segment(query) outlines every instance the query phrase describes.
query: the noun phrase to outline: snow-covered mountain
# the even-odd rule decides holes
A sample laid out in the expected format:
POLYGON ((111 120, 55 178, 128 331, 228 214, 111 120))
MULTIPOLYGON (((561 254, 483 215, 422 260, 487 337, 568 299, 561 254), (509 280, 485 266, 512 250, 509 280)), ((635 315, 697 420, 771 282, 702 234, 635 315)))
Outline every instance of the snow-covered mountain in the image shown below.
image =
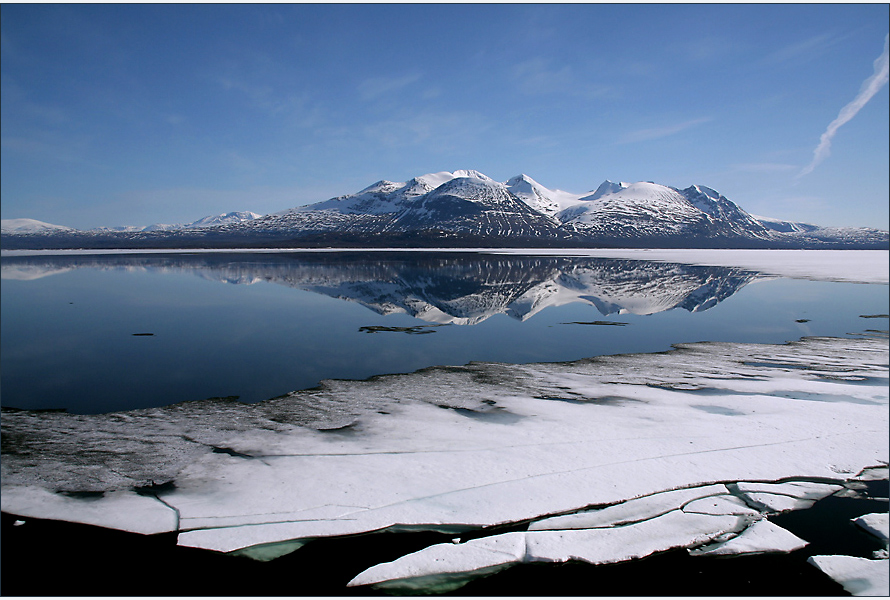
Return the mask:
POLYGON ((582 195, 574 194, 560 190, 551 190, 543 186, 527 175, 522 174, 508 180, 505 184, 509 192, 539 212, 553 218, 560 212, 573 205, 577 204, 582 195))
POLYGON ((475 170, 428 173, 404 182, 382 180, 354 193, 260 217, 254 213, 233 213, 205 218, 186 225, 157 225, 139 230, 51 231, 47 229, 21 232, 4 228, 3 247, 234 247, 279 246, 313 247, 410 246, 492 247, 521 246, 584 247, 887 248, 890 242, 887 231, 861 228, 828 228, 752 216, 720 193, 700 184, 681 189, 648 182, 604 182, 588 195, 548 189, 524 173, 501 183, 475 170))
POLYGON ((191 229, 216 226, 236 223, 240 223, 261 217, 263 215, 248 211, 235 211, 218 215, 209 215, 190 223, 184 224, 179 223, 175 224, 157 223, 145 227, 135 226, 101 227, 89 230, 99 232, 136 232, 169 231, 184 229, 191 229))
POLYGON ((76 231, 72 228, 48 223, 32 219, 22 218, 20 219, 6 219, 0 220, 0 233, 4 234, 21 235, 46 234, 54 232, 71 232, 76 231))
POLYGON ((235 211, 218 215, 206 216, 193 222, 183 226, 183 228, 193 228, 212 227, 222 225, 246 222, 255 219, 259 218, 263 215, 248 211, 235 211))
POLYGON ((762 216, 751 215, 765 227, 774 231, 787 233, 812 232, 821 228, 817 225, 799 222, 786 221, 762 216))

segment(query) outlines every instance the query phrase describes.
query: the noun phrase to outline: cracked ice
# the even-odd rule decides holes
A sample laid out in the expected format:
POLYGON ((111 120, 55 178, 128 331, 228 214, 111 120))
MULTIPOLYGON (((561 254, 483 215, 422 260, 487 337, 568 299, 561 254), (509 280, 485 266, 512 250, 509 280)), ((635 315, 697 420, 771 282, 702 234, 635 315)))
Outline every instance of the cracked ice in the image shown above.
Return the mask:
POLYGON ((270 560, 317 538, 404 528, 459 532, 499 525, 528 525, 525 531, 486 535, 462 543, 437 545, 357 574, 352 585, 371 584, 403 589, 447 589, 518 562, 579 560, 600 563, 628 560, 673 548, 689 548, 694 555, 790 551, 807 542, 763 520, 770 513, 804 508, 874 466, 885 479, 888 459, 887 339, 807 338, 784 345, 710 343, 685 344, 665 353, 601 357, 573 362, 519 365, 474 363, 356 381, 324 381, 320 387, 251 405, 218 399, 122 413, 83 415, 3 410, 2 509, 10 514, 88 523, 143 533, 179 531, 179 544, 270 560))

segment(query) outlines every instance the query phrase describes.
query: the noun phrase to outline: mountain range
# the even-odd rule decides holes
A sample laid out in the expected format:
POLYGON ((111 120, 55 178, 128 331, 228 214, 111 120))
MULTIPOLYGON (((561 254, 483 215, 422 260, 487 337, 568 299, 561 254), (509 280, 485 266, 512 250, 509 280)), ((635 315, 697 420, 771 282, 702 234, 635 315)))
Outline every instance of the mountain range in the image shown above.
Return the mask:
POLYGON ((500 183, 473 169, 422 175, 405 182, 381 180, 356 193, 263 216, 245 211, 207 217, 189 224, 79 230, 28 219, 3 220, 1 241, 3 249, 28 248, 360 247, 593 247, 710 248, 856 248, 885 249, 890 247, 889 232, 870 228, 833 228, 753 216, 715 190, 698 184, 682 189, 646 182, 631 183, 606 181, 586 195, 548 189, 524 173, 500 183))

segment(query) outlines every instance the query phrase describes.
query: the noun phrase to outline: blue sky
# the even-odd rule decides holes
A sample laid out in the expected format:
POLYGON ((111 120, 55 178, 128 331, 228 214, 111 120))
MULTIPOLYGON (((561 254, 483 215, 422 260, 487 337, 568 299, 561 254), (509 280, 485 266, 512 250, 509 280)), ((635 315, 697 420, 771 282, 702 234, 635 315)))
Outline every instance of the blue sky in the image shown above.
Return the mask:
POLYGON ((828 225, 888 228, 888 86, 875 77, 875 62, 886 50, 888 4, 620 5, 451 4, 251 5, 4 4, 2 8, 2 147, 0 173, 3 218, 30 218, 79 228, 193 221, 205 215, 240 210, 268 213, 357 191, 382 178, 400 182, 427 172, 474 168, 500 181, 525 172, 545 186, 579 193, 594 189, 603 181, 651 181, 684 188, 696 182, 716 189, 751 213, 828 225), (863 104, 861 92, 870 77, 873 88, 863 104))

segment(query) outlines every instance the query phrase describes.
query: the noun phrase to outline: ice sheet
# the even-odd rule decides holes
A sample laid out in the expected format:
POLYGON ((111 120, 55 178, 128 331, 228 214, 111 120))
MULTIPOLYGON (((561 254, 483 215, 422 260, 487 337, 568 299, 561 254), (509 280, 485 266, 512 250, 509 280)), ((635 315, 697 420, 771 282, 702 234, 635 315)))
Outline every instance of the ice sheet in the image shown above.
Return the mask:
POLYGON ((315 538, 408 527, 454 532, 493 525, 537 522, 538 529, 547 517, 602 519, 601 528, 623 522, 643 525, 683 508, 684 519, 748 519, 749 511, 727 494, 745 499, 758 492, 797 502, 825 492, 824 482, 843 483, 864 469, 888 464, 888 418, 886 386, 888 356, 886 339, 810 338, 779 346, 718 343, 685 344, 668 353, 603 357, 569 363, 521 365, 474 363, 356 381, 326 381, 320 387, 252 405, 218 399, 108 415, 75 415, 18 411, 3 411, 2 509, 8 513, 98 524, 133 531, 179 531, 179 544, 229 552, 249 548, 257 558, 268 558, 315 538))

